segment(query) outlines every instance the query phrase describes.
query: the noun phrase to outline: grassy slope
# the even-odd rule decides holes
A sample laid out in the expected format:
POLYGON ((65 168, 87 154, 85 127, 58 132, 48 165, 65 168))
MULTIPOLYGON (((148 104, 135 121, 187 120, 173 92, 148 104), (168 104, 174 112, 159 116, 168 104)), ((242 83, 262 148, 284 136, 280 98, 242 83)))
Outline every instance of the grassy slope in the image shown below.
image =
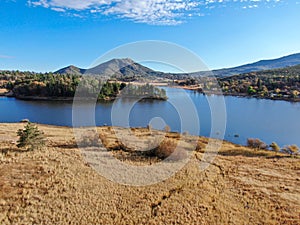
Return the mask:
MULTIPOLYGON (((172 223, 189 224, 299 224, 300 214, 300 160, 271 152, 257 151, 240 146, 225 142, 218 156, 206 171, 200 171, 198 167, 202 152, 197 152, 189 163, 184 168, 169 179, 161 183, 145 187, 136 187, 124 186, 111 182, 99 175, 85 163, 79 151, 74 145, 72 129, 68 128, 40 125, 39 127, 45 132, 48 140, 48 145, 46 149, 34 152, 20 152, 12 142, 16 141, 15 131, 23 126, 22 124, 0 124, 0 224, 100 224, 168 224, 172 223)), ((103 132, 109 135, 108 128, 98 128, 103 132)), ((207 139, 201 138, 200 142, 205 143, 207 139)))

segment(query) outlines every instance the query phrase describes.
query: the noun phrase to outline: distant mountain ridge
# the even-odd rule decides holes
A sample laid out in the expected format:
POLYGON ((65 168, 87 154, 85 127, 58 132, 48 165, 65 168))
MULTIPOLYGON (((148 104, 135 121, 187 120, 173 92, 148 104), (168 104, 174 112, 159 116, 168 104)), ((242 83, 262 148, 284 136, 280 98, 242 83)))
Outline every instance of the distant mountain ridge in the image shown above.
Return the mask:
MULTIPOLYGON (((92 68, 88 69, 83 69, 72 65, 61 69, 55 72, 61 74, 75 74, 80 75, 84 74, 99 75, 109 76, 113 75, 120 76, 155 76, 160 77, 166 75, 170 76, 172 73, 165 73, 153 70, 133 61, 132 59, 126 58, 124 59, 113 59, 92 68)), ((300 64, 300 53, 298 53, 275 59, 267 60, 263 60, 253 63, 231 68, 227 68, 215 70, 211 72, 203 71, 182 74, 183 75, 199 76, 212 74, 218 77, 223 77, 240 74, 281 68, 293 66, 300 64)), ((174 74, 172 74, 177 76, 181 74, 174 74)))
POLYGON ((228 76, 246 73, 266 70, 275 69, 293 66, 298 65, 300 64, 300 53, 296 53, 298 54, 294 54, 275 59, 267 60, 261 60, 257 62, 240 66, 231 68, 220 69, 211 71, 213 72, 215 76, 228 76))

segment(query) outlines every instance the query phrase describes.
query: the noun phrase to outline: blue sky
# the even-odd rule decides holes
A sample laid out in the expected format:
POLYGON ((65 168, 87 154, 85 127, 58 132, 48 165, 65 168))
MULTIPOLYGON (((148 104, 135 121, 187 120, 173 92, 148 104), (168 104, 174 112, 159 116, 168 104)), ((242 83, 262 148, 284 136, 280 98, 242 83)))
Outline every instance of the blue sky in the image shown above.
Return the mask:
POLYGON ((199 55, 210 69, 235 66, 263 59, 275 58, 293 53, 300 53, 300 0, 293 1, 283 0, 152 0, 145 1, 131 0, 36 0, 29 1, 20 0, 0 0, 0 69, 40 71, 54 71, 62 67, 72 64, 84 68, 88 67, 94 60, 111 49, 130 42, 146 40, 159 40, 172 42, 187 48, 199 55))

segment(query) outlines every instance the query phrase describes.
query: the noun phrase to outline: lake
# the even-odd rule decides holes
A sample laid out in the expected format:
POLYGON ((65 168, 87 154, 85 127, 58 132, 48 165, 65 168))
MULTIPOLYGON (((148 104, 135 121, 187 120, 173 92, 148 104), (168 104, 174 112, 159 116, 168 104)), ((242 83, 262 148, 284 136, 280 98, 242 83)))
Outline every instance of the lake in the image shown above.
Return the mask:
MULTIPOLYGON (((282 101, 275 101, 262 99, 231 97, 233 96, 224 96, 227 114, 225 138, 223 139, 236 143, 245 145, 247 138, 258 138, 269 144, 274 141, 281 146, 289 144, 296 144, 300 147, 300 103, 293 103, 282 101)), ((97 125, 111 125, 139 127, 146 127, 150 122, 153 127, 162 129, 166 123, 170 126, 172 131, 182 131, 181 116, 177 109, 176 104, 180 104, 184 109, 186 96, 193 101, 200 123, 200 128, 199 132, 194 129, 196 121, 189 121, 185 126, 191 134, 198 134, 204 136, 215 136, 211 134, 212 119, 209 102, 215 102, 222 101, 222 97, 218 96, 205 96, 193 91, 184 91, 180 89, 166 88, 169 101, 154 101, 147 100, 134 103, 133 100, 120 100, 114 104, 111 102, 107 103, 99 103, 94 107, 95 111, 95 120, 97 125), (124 115, 123 109, 128 109, 128 115, 124 115), (127 118, 128 124, 124 123, 123 118, 127 118), (114 113, 113 120, 111 116, 112 108, 114 113)), ((72 102, 23 101, 12 98, 0 97, 0 122, 18 122, 23 119, 26 118, 33 122, 47 124, 66 126, 72 126, 72 102)), ((87 107, 91 107, 86 103, 82 103, 82 109, 83 116, 87 107)), ((185 113, 190 113, 188 107, 185 113)), ((84 125, 91 125, 89 121, 84 125)))

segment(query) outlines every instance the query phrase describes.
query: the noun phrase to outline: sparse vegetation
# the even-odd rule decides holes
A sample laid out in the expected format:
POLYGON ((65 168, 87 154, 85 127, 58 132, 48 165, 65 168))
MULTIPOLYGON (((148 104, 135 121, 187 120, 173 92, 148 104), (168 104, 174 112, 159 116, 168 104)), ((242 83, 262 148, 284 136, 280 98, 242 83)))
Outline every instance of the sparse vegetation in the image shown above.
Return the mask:
POLYGON ((92 130, 89 130, 87 131, 83 134, 82 135, 79 141, 79 146, 82 147, 96 147, 100 145, 100 141, 99 136, 97 133, 92 130))
POLYGON ((27 150, 33 150, 42 148, 45 144, 44 132, 43 134, 43 132, 39 130, 37 126, 29 122, 27 122, 27 123, 24 128, 25 129, 19 129, 17 132, 19 139, 17 143, 17 147, 20 148, 24 148, 27 150))
POLYGON ((171 130, 170 126, 168 125, 167 124, 164 128, 165 133, 166 132, 170 132, 171 130))
POLYGON ((299 147, 296 145, 287 145, 289 146, 285 146, 282 150, 284 152, 292 155, 296 155, 299 154, 299 147))
MULTIPOLYGON (((100 224, 158 224, 162 221, 167 224, 181 223, 186 224, 243 224, 298 224, 299 218, 299 158, 289 156, 281 152, 277 152, 261 150, 254 151, 248 147, 236 145, 225 141, 213 162, 204 170, 199 169, 199 162, 204 159, 202 152, 195 152, 192 159, 180 170, 170 178, 157 184, 144 187, 132 187, 118 184, 97 173, 93 168, 93 163, 100 163, 109 168, 112 164, 110 157, 95 157, 95 161, 88 164, 81 152, 73 143, 73 128, 39 125, 48 138, 47 151, 28 151, 20 153, 13 142, 16 138, 15 131, 25 125, 17 122, 17 124, 0 124, 1 137, 0 148, 0 224, 100 224)), ((109 153, 124 163, 137 166, 152 166, 162 161, 152 157, 142 157, 138 154, 120 150, 109 153)), ((110 127, 98 127, 97 132, 106 137, 107 144, 111 145, 116 143, 117 138, 110 127)), ((136 128, 134 134, 153 137, 147 129, 136 128)), ((171 139, 176 143, 180 135, 173 133, 168 133, 166 139, 171 139)), ((209 139, 201 137, 199 141, 205 145, 209 139)), ((157 176, 166 172, 158 170, 157 176)), ((121 132, 123 128, 115 128, 121 132)), ((171 167, 173 162, 167 162, 171 167)), ((159 130, 163 137, 164 132, 159 130)), ((100 156, 104 153, 99 152, 100 156)))
POLYGON ((197 142, 196 149, 196 151, 201 152, 205 152, 205 149, 208 143, 208 141, 206 140, 202 140, 205 138, 199 138, 197 142))
POLYGON ((159 144, 158 148, 155 151, 155 155, 160 158, 166 158, 170 156, 175 150, 177 146, 177 142, 175 140, 169 139, 165 139, 159 144))
POLYGON ((272 142, 270 146, 273 151, 278 152, 281 150, 281 149, 276 142, 272 142))
POLYGON ((247 146, 251 148, 258 149, 267 149, 267 144, 260 140, 261 139, 250 138, 248 139, 247 140, 247 146))

